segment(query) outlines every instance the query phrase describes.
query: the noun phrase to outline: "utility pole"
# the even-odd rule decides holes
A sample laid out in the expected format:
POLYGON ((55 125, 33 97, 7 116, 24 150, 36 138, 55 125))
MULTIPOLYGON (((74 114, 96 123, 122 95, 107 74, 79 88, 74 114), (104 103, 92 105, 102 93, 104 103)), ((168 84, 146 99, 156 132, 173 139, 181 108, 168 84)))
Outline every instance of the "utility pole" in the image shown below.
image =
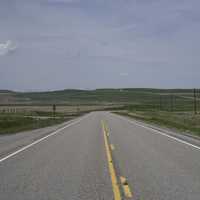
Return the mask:
POLYGON ((200 89, 197 89, 197 112, 199 115, 198 109, 200 105, 200 100, 199 102, 200 96, 200 89))
POLYGON ((160 95, 159 102, 159 106, 161 112, 162 109, 162 96, 160 95))
POLYGON ((196 90, 195 87, 193 91, 194 95, 193 93, 194 97, 194 113, 196 116, 197 112, 197 103, 196 94, 196 90))
POLYGON ((77 106, 77 111, 78 115, 80 111, 80 108, 78 104, 77 106))
POLYGON ((200 100, 199 102, 200 96, 200 89, 196 89, 196 98, 197 104, 196 102, 197 106, 197 114, 199 114, 198 108, 200 107, 200 100))
POLYGON ((174 108, 174 101, 173 103, 174 97, 172 93, 171 95, 170 102, 171 112, 173 112, 174 108))
POLYGON ((53 117, 55 118, 56 106, 57 105, 53 104, 53 117))

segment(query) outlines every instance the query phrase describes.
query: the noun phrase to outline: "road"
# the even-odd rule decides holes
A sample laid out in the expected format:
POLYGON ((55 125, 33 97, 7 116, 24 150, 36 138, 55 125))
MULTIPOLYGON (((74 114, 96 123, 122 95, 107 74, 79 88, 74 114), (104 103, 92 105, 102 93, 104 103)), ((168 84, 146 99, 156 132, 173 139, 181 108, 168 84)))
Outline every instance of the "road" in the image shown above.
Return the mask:
POLYGON ((154 200, 200 200, 200 143, 198 140, 180 136, 174 133, 167 133, 150 127, 142 123, 138 122, 107 112, 93 112, 70 122, 57 126, 38 130, 0 137, 0 200, 7 200, 13 199, 18 200, 60 200, 64 199, 75 200, 119 200, 123 199, 154 200))

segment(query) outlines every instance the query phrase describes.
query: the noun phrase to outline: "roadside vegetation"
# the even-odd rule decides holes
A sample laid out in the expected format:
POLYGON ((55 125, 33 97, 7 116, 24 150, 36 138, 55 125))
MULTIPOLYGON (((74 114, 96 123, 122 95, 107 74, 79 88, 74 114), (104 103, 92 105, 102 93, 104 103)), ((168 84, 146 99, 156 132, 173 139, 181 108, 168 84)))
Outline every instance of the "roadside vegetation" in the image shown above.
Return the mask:
POLYGON ((18 115, 13 115, 8 114, 4 115, 0 115, 0 134, 16 133, 17 132, 34 129, 40 128, 53 125, 64 122, 64 118, 60 118, 52 119, 53 118, 44 119, 28 117, 26 117, 18 115))
POLYGON ((174 113, 163 111, 132 111, 124 110, 122 111, 115 112, 115 113, 133 118, 137 120, 141 120, 145 122, 150 123, 154 125, 159 125, 159 126, 173 129, 177 130, 181 132, 198 136, 200 136, 200 115, 195 115, 191 112, 172 112, 174 113))
POLYGON ((115 112, 119 114, 124 115, 156 125, 178 130, 180 132, 200 136, 200 91, 198 90, 192 90, 187 93, 180 93, 176 92, 170 93, 160 94, 157 99, 155 98, 150 99, 132 104, 126 105, 122 111, 115 112))
POLYGON ((0 91, 0 133, 17 132, 19 131, 47 126, 71 119, 84 113, 92 111, 107 110, 113 111, 123 115, 127 115, 134 118, 166 127, 178 129, 179 131, 200 136, 200 90, 195 90, 195 94, 193 89, 162 89, 140 88, 124 88, 122 89, 108 89, 86 90, 69 90, 40 92, 24 92, 0 91), (55 115, 53 114, 52 105, 56 105, 55 115))
POLYGON ((36 129, 54 125, 59 124, 63 122, 71 119, 75 117, 74 115, 67 116, 63 116, 57 115, 54 117, 53 118, 52 114, 48 116, 48 113, 47 113, 44 118, 44 115, 30 116, 26 116, 21 113, 13 114, 15 113, 10 113, 2 114, 1 112, 0 117, 0 134, 8 134, 20 132, 22 131, 36 129))
MULTIPOLYGON (((70 106, 70 105, 64 106, 66 105, 55 105, 55 110, 53 109, 53 105, 18 105, 13 104, 9 105, 0 105, 0 135, 15 133, 27 130, 30 130, 45 127, 50 126, 64 122, 72 119, 82 115, 91 111, 107 110, 111 109, 116 109, 116 106, 108 105, 107 106, 103 105, 75 105, 70 106)), ((117 110, 119 107, 119 105, 117 105, 117 110)))
MULTIPOLYGON (((80 104, 81 105, 87 105, 91 106, 91 105, 114 104, 134 104, 138 103, 139 104, 150 103, 154 104, 159 102, 160 96, 163 101, 168 98, 172 97, 169 95, 173 95, 177 101, 180 99, 186 101, 193 97, 193 89, 162 89, 140 88, 125 88, 121 89, 107 89, 85 90, 62 90, 58 91, 38 92, 20 92, 4 91, 0 91, 0 105, 12 104, 29 105, 38 105, 40 104, 45 105, 50 104, 56 103, 54 104, 76 105, 80 104)), ((198 94, 199 97, 199 91, 198 94)))

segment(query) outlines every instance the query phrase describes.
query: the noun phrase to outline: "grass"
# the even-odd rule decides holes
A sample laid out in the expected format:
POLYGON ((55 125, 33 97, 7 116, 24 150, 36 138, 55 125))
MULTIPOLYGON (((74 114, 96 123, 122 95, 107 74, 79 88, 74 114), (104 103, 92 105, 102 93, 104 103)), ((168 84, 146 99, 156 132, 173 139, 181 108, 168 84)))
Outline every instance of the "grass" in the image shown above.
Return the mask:
MULTIPOLYGON (((192 102, 193 93, 193 89, 162 89, 140 88, 124 88, 122 89, 107 89, 85 90, 62 90, 58 91, 36 92, 20 92, 4 91, 0 91, 0 104, 15 104, 13 103, 22 104, 30 104, 28 105, 37 104, 50 104, 57 103, 55 104, 84 105, 101 105, 109 103, 120 104, 150 104, 154 106, 158 105, 160 100, 160 96, 162 96, 163 105, 170 100, 170 96, 174 95, 177 105, 181 104, 181 108, 183 108, 182 103, 184 104, 188 102, 192 102), (184 98, 184 96, 190 97, 192 98, 184 98)), ((197 96, 200 96, 199 91, 197 96)))
POLYGON ((41 117, 45 115, 43 115, 31 117, 27 117, 22 114, 1 114, 0 117, 0 133, 1 135, 15 133, 27 130, 31 130, 45 127, 54 125, 59 124, 63 122, 71 119, 81 114, 81 113, 76 115, 75 114, 66 116, 62 116, 56 115, 55 119, 54 117, 53 119, 51 115, 50 118, 38 118, 36 117, 41 117))
MULTIPOLYGON (((17 113, 22 113, 25 115, 52 115, 52 110, 53 112, 52 105, 22 105, 12 104, 10 105, 0 105, 0 113, 10 113, 8 112, 17 113)), ((122 105, 111 105, 113 104, 105 105, 77 105, 58 105, 60 104, 56 105, 56 112, 61 114, 61 113, 65 114, 81 112, 95 111, 100 110, 112 109, 116 109, 122 105)))
POLYGON ((114 112, 121 115, 123 115, 128 116, 136 119, 141 120, 146 122, 155 124, 163 127, 172 128, 177 130, 181 132, 187 132, 188 134, 192 134, 198 136, 200 136, 200 115, 194 115, 193 113, 189 112, 171 112, 147 111, 129 111, 125 110, 120 112, 114 112))
POLYGON ((56 119, 38 119, 29 117, 17 116, 13 116, 9 115, 3 116, 1 114, 0 119, 0 134, 3 134, 14 133, 22 131, 35 129, 53 125, 64 122, 67 119, 62 118, 56 119))
MULTIPOLYGON (((68 120, 84 114, 85 113, 92 111, 104 110, 111 109, 118 109, 119 105, 117 107, 112 105, 106 105, 108 106, 100 105, 95 105, 87 106, 89 105, 73 106, 64 106, 62 105, 56 106, 56 109, 55 118, 54 118, 52 110, 52 106, 42 105, 39 106, 35 105, 25 105, 27 106, 21 105, 12 105, 10 106, 1 106, 0 109, 0 134, 4 134, 21 132, 22 131, 35 129, 49 126, 61 123, 68 120)), ((120 108, 122 108, 121 105, 120 108)))
MULTIPOLYGON (((200 135, 200 128, 199 126, 200 122, 199 115, 193 115, 194 106, 193 89, 163 89, 141 88, 125 88, 121 89, 107 89, 85 90, 65 90, 41 92, 22 92, 0 91, 0 112, 5 113, 13 112, 12 109, 16 110, 21 113, 23 117, 21 121, 25 120, 30 121, 34 119, 24 119, 24 116, 34 115, 35 116, 52 116, 52 106, 55 102, 56 106, 57 117, 63 118, 69 115, 76 115, 78 113, 102 110, 123 110, 122 114, 126 115, 152 123, 153 123, 171 128, 175 128, 182 131, 190 132, 193 134, 200 135)), ((32 126, 29 124, 52 123, 43 121, 41 122, 34 121, 25 123, 25 125, 19 125, 19 127, 32 126)), ((197 109, 200 109, 200 90, 197 90, 197 109)), ((0 127, 0 131, 3 124, 1 122, 0 127)), ((14 119, 13 123, 15 123, 14 119)))

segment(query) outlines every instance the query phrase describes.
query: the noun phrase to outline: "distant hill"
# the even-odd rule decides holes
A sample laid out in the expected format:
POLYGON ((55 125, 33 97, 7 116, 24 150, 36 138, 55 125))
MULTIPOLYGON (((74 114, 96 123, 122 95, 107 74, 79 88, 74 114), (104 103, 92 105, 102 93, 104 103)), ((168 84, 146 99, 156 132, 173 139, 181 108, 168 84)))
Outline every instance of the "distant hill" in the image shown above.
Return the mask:
POLYGON ((0 90, 0 94, 5 93, 14 93, 14 91, 8 90, 0 90))
POLYGON ((110 89, 83 90, 72 89, 60 90, 56 91, 38 92, 17 92, 6 90, 0 90, 0 104, 50 104, 54 103, 59 104, 99 104, 106 103, 104 104, 111 103, 121 103, 125 104, 134 103, 154 102, 159 100, 160 95, 166 95, 173 94, 178 96, 180 95, 185 96, 189 96, 193 95, 193 89, 165 89, 143 88, 126 88, 114 89, 110 88, 110 89))

